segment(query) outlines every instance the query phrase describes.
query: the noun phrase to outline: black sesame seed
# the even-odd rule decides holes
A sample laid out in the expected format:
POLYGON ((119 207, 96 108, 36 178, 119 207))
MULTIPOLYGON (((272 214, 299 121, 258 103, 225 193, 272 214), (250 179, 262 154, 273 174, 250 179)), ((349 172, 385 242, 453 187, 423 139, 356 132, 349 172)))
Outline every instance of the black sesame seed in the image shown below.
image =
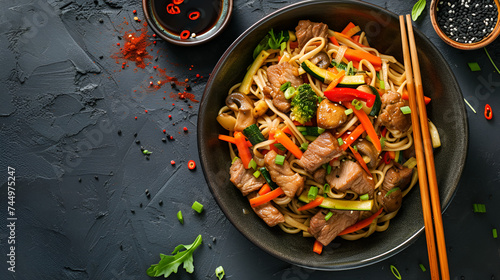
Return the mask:
POLYGON ((159 202, 160 207, 161 206, 163 205, 163 201, 161 199, 159 202))
POLYGON ((123 251, 123 245, 120 245, 120 250, 123 251))
POLYGON ((139 207, 142 208, 143 206, 142 202, 141 204, 140 202, 139 207))
POLYGON ((135 210, 131 210, 133 209, 130 210, 132 214, 135 214, 135 210))
POLYGON ((79 177, 78 182, 82 182, 82 179, 80 178, 79 177))
POLYGON ((162 138, 161 140, 162 142, 166 142, 166 138, 162 138))
POLYGON ((122 135, 122 131, 120 130, 118 130, 117 133, 120 137, 122 135))
POLYGON ((94 180, 99 180, 99 177, 97 176, 93 177, 96 179, 94 180))

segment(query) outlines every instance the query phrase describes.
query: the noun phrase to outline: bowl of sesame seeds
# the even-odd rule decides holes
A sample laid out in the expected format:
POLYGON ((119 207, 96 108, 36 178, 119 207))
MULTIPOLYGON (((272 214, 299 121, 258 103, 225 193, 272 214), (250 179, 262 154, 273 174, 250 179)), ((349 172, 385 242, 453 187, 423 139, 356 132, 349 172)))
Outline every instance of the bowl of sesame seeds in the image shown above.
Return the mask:
POLYGON ((432 0, 430 8, 431 21, 434 28, 439 37, 445 42, 455 48, 466 50, 472 50, 484 47, 495 40, 500 34, 500 5, 499 0, 432 0))

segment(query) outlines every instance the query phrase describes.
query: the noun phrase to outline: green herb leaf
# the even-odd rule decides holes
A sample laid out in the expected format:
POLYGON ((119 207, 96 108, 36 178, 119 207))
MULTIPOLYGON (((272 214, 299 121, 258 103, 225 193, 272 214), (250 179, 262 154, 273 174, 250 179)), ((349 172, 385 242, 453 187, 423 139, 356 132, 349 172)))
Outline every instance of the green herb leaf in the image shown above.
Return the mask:
POLYGON ((254 50, 253 55, 254 60, 262 50, 273 49, 281 49, 281 45, 283 42, 287 42, 289 39, 289 32, 286 30, 279 31, 275 32, 272 28, 266 36, 262 39, 254 50))
POLYGON ((154 264, 149 268, 147 270, 147 275, 152 277, 156 277, 163 276, 166 278, 172 273, 177 273, 179 265, 183 263, 183 268, 189 273, 194 273, 193 253, 198 246, 202 243, 202 237, 203 236, 199 235, 192 244, 188 245, 184 245, 182 244, 177 246, 172 253, 172 255, 168 255, 160 254, 160 260, 158 264, 154 264), (184 251, 180 250, 184 249, 184 251))
POLYGON ((415 21, 416 21, 424 9, 426 5, 426 0, 419 0, 413 7, 411 14, 412 20, 415 21))
POLYGON ((481 69, 478 63, 476 62, 469 62, 468 65, 471 71, 475 72, 476 71, 481 71, 481 69))

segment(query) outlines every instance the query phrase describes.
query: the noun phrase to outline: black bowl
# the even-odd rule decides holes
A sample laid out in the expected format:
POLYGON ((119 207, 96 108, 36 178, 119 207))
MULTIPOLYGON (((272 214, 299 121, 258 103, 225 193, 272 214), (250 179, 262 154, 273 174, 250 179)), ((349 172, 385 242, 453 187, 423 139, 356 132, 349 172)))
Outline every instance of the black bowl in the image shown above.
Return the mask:
MULTIPOLYGON (((398 17, 396 15, 374 5, 356 1, 339 1, 323 0, 301 2, 276 11, 254 24, 237 39, 222 56, 212 73, 206 87, 201 103, 198 118, 198 146, 204 173, 211 192, 226 216, 241 233, 256 245, 272 255, 290 263, 305 267, 324 270, 341 270, 357 268, 378 262, 396 254, 411 244, 423 230, 424 226, 419 189, 415 187, 403 200, 403 205, 395 219, 392 220, 388 230, 357 241, 348 241, 338 238, 325 248, 321 256, 312 252, 313 241, 298 235, 287 234, 277 227, 271 229, 259 218, 252 211, 247 200, 229 180, 230 158, 227 143, 218 140, 218 133, 226 133, 216 120, 219 108, 224 105, 224 101, 230 86, 242 81, 245 71, 252 61, 252 50, 271 28, 288 29, 293 30, 300 19, 327 23, 332 30, 341 30, 348 22, 353 21, 366 32, 370 43, 382 53, 395 56, 399 61, 403 61, 398 17), (244 215, 243 209, 247 209, 249 213, 244 215)), ((424 92, 433 99, 428 106, 428 115, 438 128, 441 135, 442 146, 435 151, 435 163, 441 201, 444 210, 449 205, 455 192, 466 158, 468 135, 467 119, 462 97, 458 84, 450 68, 440 53, 423 34, 415 30, 416 40, 424 84, 424 92)))

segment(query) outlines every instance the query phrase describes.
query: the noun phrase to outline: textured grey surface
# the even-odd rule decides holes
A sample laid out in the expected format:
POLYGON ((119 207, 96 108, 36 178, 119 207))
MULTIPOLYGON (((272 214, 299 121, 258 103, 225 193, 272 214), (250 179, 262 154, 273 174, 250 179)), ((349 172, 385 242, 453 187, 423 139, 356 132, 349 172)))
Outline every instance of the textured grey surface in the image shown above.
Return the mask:
MULTIPOLYGON (((2 86, 0 108, 0 185, 0 250, 1 254, 0 279, 147 279, 146 268, 159 261, 159 253, 169 254, 177 244, 190 244, 199 233, 205 239, 194 255, 195 273, 189 274, 181 269, 170 279, 215 279, 215 267, 223 265, 227 279, 393 279, 389 265, 396 266, 404 279, 430 279, 428 272, 422 272, 417 264, 428 263, 424 235, 398 255, 371 266, 343 272, 312 271, 287 264, 265 253, 243 237, 224 216, 208 189, 199 165, 193 172, 187 169, 187 161, 192 159, 199 163, 196 139, 198 103, 170 98, 170 92, 178 93, 166 85, 157 90, 148 88, 149 82, 160 78, 153 65, 165 68, 167 74, 181 81, 188 78, 196 99, 200 100, 208 76, 219 58, 234 39, 258 19, 294 1, 236 1, 230 26, 213 42, 188 49, 161 42, 151 46, 153 58, 147 68, 134 70, 133 63, 124 71, 110 56, 118 51, 119 37, 128 29, 137 30, 143 26, 133 20, 133 9, 142 20, 140 1, 101 0, 89 1, 3 0, 0 10, 0 82, 2 86), (6 270, 9 251, 7 221, 7 166, 16 169, 15 218, 16 273, 6 270), (190 209, 194 199, 206 206, 201 216, 190 209), (163 128, 175 138, 165 143, 161 141, 163 128), (178 210, 183 210, 185 225, 180 225, 175 216, 178 210), (153 152, 148 161, 139 149, 141 145, 153 152)), ((456 75, 464 97, 478 110, 477 115, 467 109, 470 135, 468 159, 456 195, 443 216, 452 279, 491 279, 500 277, 500 239, 493 239, 491 229, 500 228, 499 149, 498 109, 500 105, 500 76, 490 64, 484 50, 470 51, 455 50, 441 42, 432 29, 428 12, 415 24, 439 49, 456 75), (492 105, 495 116, 492 121, 486 121, 482 114, 485 103, 492 105), (487 214, 472 213, 472 203, 485 203, 487 214), (479 62, 482 72, 470 72, 466 62, 479 62)), ((410 13, 413 2, 394 1, 368 1, 398 14, 410 13)), ((499 40, 486 49, 500 65, 499 40)))

